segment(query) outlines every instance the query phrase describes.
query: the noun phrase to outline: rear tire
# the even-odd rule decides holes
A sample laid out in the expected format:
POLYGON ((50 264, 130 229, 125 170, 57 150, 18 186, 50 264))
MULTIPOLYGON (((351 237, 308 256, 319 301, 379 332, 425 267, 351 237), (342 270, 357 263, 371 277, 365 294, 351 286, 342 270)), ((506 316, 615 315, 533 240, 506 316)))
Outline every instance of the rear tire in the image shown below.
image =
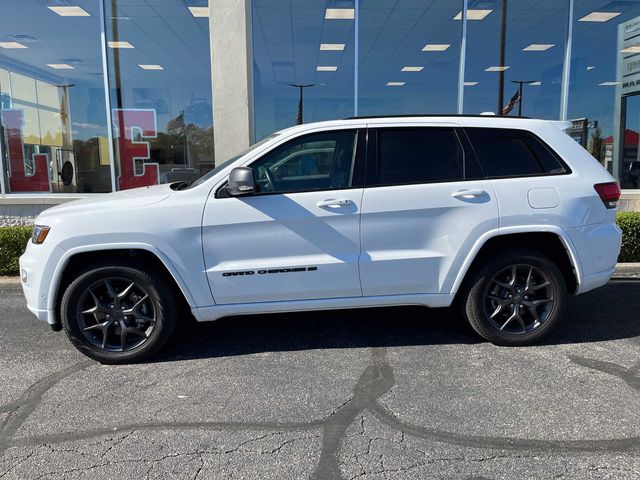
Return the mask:
POLYGON ((559 322, 564 306, 567 289, 563 275, 551 260, 535 250, 523 249, 513 249, 489 258, 479 270, 472 274, 467 283, 467 288, 460 300, 463 313, 472 328, 483 338, 497 345, 514 346, 525 345, 537 342, 549 333, 559 322))
POLYGON ((117 364, 137 362, 159 351, 169 339, 175 328, 178 310, 173 291, 163 280, 163 276, 140 263, 94 264, 80 274, 67 288, 62 298, 61 305, 62 324, 69 339, 78 350, 89 357, 105 364, 117 364))

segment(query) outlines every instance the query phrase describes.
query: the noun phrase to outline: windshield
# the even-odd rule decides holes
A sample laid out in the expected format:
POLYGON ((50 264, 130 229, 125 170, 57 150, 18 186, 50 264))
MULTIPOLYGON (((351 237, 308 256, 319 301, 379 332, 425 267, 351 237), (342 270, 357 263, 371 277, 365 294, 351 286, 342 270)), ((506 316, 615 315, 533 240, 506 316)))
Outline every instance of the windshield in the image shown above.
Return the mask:
POLYGON ((200 185, 218 173, 243 156, 257 148, 261 146, 265 143, 279 135, 278 133, 275 133, 261 140, 238 154, 218 165, 213 169, 189 185, 190 188, 195 186, 200 185))

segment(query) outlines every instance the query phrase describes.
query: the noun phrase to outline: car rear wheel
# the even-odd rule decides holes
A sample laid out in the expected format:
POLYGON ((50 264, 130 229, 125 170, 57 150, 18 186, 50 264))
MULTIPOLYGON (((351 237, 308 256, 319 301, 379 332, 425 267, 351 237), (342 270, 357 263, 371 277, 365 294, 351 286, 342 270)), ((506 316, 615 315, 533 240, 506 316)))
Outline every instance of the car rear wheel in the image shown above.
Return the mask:
POLYGON ((61 304, 62 323, 69 338, 76 348, 86 355, 101 362, 111 364, 136 362, 156 352, 166 343, 174 330, 177 316, 177 308, 173 292, 162 279, 162 275, 146 270, 144 265, 126 265, 96 265, 83 272, 68 287, 63 296, 61 304))
POLYGON ((551 260, 536 251, 520 249, 509 251, 489 258, 481 269, 472 276, 468 284, 468 293, 463 299, 463 312, 472 328, 482 337, 497 345, 526 345, 538 341, 546 335, 557 325, 563 309, 566 295, 566 286, 563 275, 551 260))

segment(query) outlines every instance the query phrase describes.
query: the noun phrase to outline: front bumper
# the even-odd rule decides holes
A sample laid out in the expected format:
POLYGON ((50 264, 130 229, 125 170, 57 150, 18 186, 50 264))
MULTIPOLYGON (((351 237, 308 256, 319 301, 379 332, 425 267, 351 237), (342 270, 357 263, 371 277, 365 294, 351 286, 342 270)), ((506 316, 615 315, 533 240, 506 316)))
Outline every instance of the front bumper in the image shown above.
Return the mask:
POLYGON ((54 306, 55 302, 50 299, 51 287, 54 281, 55 267, 65 251, 56 245, 47 245, 46 242, 40 245, 35 245, 29 241, 24 254, 19 258, 21 284, 27 303, 27 307, 39 320, 44 321, 52 325, 57 323, 54 306))

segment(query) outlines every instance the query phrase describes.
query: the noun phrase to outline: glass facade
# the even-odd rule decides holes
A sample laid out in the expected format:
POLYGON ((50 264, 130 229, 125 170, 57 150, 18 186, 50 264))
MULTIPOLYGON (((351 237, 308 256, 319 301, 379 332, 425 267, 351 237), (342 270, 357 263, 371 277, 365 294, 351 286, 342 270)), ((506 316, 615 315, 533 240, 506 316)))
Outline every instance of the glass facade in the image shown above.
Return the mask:
MULTIPOLYGON (((250 38, 252 137, 257 140, 296 123, 369 115, 456 113, 478 114, 484 112, 574 121, 569 133, 611 171, 625 189, 640 189, 640 3, 634 1, 574 0, 318 0, 247 0, 250 38)), ((213 112, 208 0, 23 0, 3 9, 0 19, 0 188, 3 195, 97 193, 198 177, 214 167, 213 112)))
POLYGON ((634 96, 640 93, 640 3, 593 0, 404 0, 396 3, 379 0, 337 0, 285 3, 274 0, 252 0, 253 62, 257 73, 254 83, 255 132, 257 140, 278 129, 297 124, 300 97, 288 84, 315 84, 303 92, 304 121, 345 118, 354 115, 382 115, 452 113, 478 114, 486 112, 558 120, 574 120, 569 132, 619 179, 624 189, 640 189, 640 101, 634 96), (340 52, 325 52, 322 45, 344 45, 340 52))
POLYGON ((0 20, 0 107, 0 143, 3 194, 30 193, 97 193, 174 181, 194 179, 214 167, 211 75, 208 18, 198 15, 198 3, 175 0, 148 1, 140 0, 78 0, 73 2, 25 0, 4 8, 0 20))

